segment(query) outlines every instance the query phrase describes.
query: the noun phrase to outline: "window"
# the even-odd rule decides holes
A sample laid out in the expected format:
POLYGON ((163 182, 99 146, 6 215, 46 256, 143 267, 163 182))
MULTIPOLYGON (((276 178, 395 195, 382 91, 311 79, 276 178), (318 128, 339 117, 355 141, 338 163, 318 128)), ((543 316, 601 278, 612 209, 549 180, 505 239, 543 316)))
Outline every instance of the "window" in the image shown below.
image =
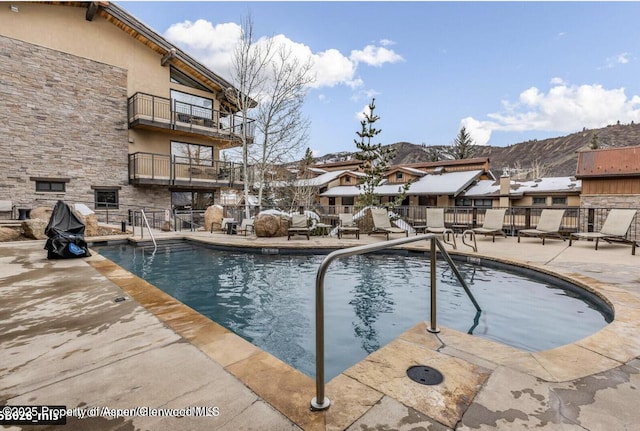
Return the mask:
POLYGON ((38 179, 32 178, 33 181, 35 181, 35 188, 36 192, 66 193, 66 184, 68 181, 68 179, 38 179))
POLYGON ((434 197, 430 196, 423 196, 423 195, 418 197, 418 205, 423 206, 436 206, 436 200, 434 197))
POLYGON ((171 153, 172 159, 177 163, 204 166, 213 166, 213 147, 195 144, 171 141, 171 153))
POLYGON ((546 197, 533 197, 533 205, 546 205, 546 197))
POLYGON ((119 189, 101 189, 94 189, 94 209, 115 209, 119 208, 119 189))
POLYGON ((469 198, 460 198, 455 200, 455 206, 460 207, 471 207, 473 203, 471 199, 469 198))
POLYGON ((493 201, 490 199, 475 199, 474 202, 474 206, 477 207, 487 208, 491 208, 492 206, 493 201))
POLYGON ((172 83, 176 83, 187 86, 197 89, 210 92, 210 90, 201 84, 184 73, 175 68, 171 65, 170 72, 170 80, 172 83))
POLYGON ((174 191, 171 193, 172 205, 173 209, 178 210, 205 210, 214 203, 214 191, 174 191))
POLYGON ((351 183, 351 178, 350 176, 346 176, 344 179, 345 183, 351 183))
POLYGON ((552 197, 552 205, 566 205, 567 203, 567 198, 565 197, 552 197))
POLYGON ((171 90, 171 100, 173 109, 178 115, 178 121, 188 121, 189 117, 194 117, 206 119, 212 119, 213 100, 181 92, 175 90, 171 90))
POLYGON ((342 197, 341 202, 342 200, 342 205, 354 205, 354 197, 352 196, 350 197, 342 197))
POLYGON ((396 176, 395 174, 397 180, 402 180, 403 178, 403 173, 401 172, 396 172, 396 176))

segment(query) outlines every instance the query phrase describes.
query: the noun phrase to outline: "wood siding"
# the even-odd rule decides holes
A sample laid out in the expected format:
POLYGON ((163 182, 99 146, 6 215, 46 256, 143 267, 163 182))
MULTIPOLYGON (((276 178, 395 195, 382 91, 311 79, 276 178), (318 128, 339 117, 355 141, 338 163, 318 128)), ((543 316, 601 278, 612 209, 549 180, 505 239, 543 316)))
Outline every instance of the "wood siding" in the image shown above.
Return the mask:
POLYGON ((582 194, 591 195, 608 195, 631 194, 640 194, 640 178, 626 178, 604 179, 592 179, 584 178, 582 181, 582 194))

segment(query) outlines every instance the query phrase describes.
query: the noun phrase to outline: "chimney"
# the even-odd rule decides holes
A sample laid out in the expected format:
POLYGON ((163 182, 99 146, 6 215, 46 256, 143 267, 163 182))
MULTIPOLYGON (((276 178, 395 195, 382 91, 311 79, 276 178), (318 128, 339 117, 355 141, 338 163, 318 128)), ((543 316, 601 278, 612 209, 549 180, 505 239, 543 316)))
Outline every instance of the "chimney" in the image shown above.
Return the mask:
POLYGON ((509 195, 510 191, 510 176, 506 173, 501 176, 499 180, 500 184, 500 201, 499 206, 502 208, 508 208, 510 205, 509 195))

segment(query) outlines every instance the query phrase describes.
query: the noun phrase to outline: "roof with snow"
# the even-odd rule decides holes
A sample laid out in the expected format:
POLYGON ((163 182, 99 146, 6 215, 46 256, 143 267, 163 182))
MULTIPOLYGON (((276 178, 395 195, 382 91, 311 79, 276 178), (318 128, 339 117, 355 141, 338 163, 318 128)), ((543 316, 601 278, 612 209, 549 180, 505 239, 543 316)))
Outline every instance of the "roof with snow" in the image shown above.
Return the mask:
MULTIPOLYGON (((526 181, 510 180, 510 196, 516 196, 526 194, 579 192, 581 189, 581 181, 571 177, 549 177, 526 181)), ((500 194, 500 186, 498 181, 486 180, 481 180, 464 192, 464 196, 469 197, 487 196, 500 194)))
MULTIPOLYGON (((471 171, 446 172, 442 174, 428 174, 416 181, 412 183, 408 191, 409 195, 450 195, 457 196, 483 174, 484 170, 475 170, 471 171)), ((361 194, 361 190, 356 186, 339 186, 330 188, 320 196, 331 197, 344 196, 342 197, 357 196, 361 194)), ((381 196, 389 196, 398 195, 401 185, 397 184, 383 184, 375 189, 375 193, 381 196)))

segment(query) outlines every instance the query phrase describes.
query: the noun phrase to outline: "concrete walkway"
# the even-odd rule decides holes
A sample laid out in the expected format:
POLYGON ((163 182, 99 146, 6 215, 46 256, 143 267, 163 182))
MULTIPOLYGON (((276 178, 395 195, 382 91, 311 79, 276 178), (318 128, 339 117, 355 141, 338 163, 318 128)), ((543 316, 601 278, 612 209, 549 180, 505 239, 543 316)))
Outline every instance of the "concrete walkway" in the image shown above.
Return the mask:
MULTIPOLYGON (((589 338, 545 352, 527 353, 443 327, 441 334, 429 334, 422 322, 328 383, 326 392, 333 405, 325 412, 309 412, 309 401, 315 393, 315 382, 97 254, 87 259, 48 261, 41 241, 0 244, 0 405, 63 405, 90 414, 101 408, 94 418, 69 417, 66 426, 5 426, 0 429, 157 430, 288 430, 375 430, 490 430, 640 430, 640 336, 640 256, 632 256, 629 246, 603 244, 597 252, 591 242, 579 241, 569 248, 568 242, 523 238, 519 245, 514 238, 478 239, 479 253, 459 249, 460 254, 508 261, 563 276, 603 296, 615 308, 615 321, 589 338), (436 386, 421 386, 406 378, 406 368, 417 363, 431 365, 443 372, 446 381, 436 386), (114 411, 139 407, 174 409, 201 407, 209 416, 195 416, 195 410, 162 412, 114 411)), ((360 240, 312 237, 309 242, 303 237, 267 239, 201 232, 180 235, 206 242, 244 247, 268 247, 333 248, 382 241, 384 237, 362 235, 360 240)), ((412 247, 427 248, 423 242, 412 247)))

